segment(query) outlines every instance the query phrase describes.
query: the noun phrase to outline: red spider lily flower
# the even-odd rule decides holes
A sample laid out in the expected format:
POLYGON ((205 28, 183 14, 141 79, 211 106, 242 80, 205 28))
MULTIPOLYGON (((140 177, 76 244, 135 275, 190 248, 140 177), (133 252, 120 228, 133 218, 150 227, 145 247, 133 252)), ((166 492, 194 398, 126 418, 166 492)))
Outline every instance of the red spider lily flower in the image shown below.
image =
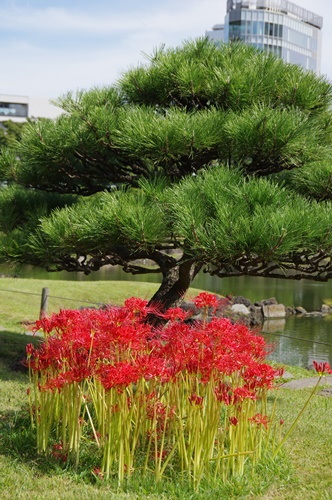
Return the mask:
POLYGON ((120 412, 120 408, 118 404, 118 403, 111 405, 110 409, 111 413, 115 413, 120 412))
POLYGON ((146 408, 146 414, 148 419, 156 422, 156 428, 155 426, 156 435, 157 439, 161 438, 163 430, 167 428, 173 419, 175 414, 175 410, 176 410, 174 406, 170 407, 165 405, 160 401, 156 401, 154 402, 149 402, 146 408))
POLYGON ((60 443, 54 443, 53 446, 52 456, 58 460, 65 462, 67 461, 67 455, 64 451, 62 441, 58 442, 60 443))
POLYGON ((31 343, 30 343, 26 345, 26 353, 28 358, 32 356, 34 353, 34 349, 35 351, 34 345, 31 343))
POLYGON ((233 399, 232 403, 235 404, 241 403, 246 399, 250 399, 255 400, 256 398, 256 394, 245 387, 238 387, 234 389, 233 395, 233 399))
MULTIPOLYGON (((34 350, 29 348, 33 355, 30 361, 31 368, 42 375, 40 379, 44 382, 39 386, 40 390, 61 390, 63 386, 89 379, 101 381, 106 391, 114 387, 122 391, 131 384, 136 384, 139 379, 160 384, 171 382, 176 384, 184 376, 198 376, 203 385, 212 380, 227 380, 229 385, 216 382, 215 395, 218 401, 227 405, 240 403, 246 398, 254 399, 261 389, 269 389, 273 384, 275 372, 271 367, 262 363, 267 351, 264 339, 248 329, 245 325, 233 324, 226 318, 213 318, 205 328, 199 323, 189 325, 181 321, 185 312, 178 308, 167 311, 164 316, 171 320, 164 329, 158 330, 144 321, 148 311, 147 302, 140 299, 128 299, 125 307, 112 307, 102 310, 63 311, 49 318, 42 319, 39 324, 48 335, 46 341, 34 350)), ((197 299, 201 307, 215 307, 219 302, 213 294, 202 293, 197 299)), ((193 395, 191 404, 200 403, 199 396, 193 395)), ((171 414, 168 407, 167 418, 171 414)))
POLYGON ((158 314, 158 310, 156 306, 148 307, 148 301, 142 299, 137 297, 132 297, 125 300, 124 307, 129 313, 133 317, 137 317, 143 319, 149 314, 158 314))
POLYGON ((282 378, 284 374, 285 370, 284 371, 284 367, 279 367, 281 368, 275 369, 274 374, 275 378, 282 378))
POLYGON ((53 450, 61 450, 59 451, 63 450, 63 445, 61 440, 59 443, 54 443, 53 446, 53 450))
POLYGON ((320 376, 322 376, 326 374, 332 374, 332 371, 330 366, 329 363, 325 362, 322 362, 318 363, 318 362, 314 360, 313 363, 315 370, 318 374, 320 376))
POLYGON ((148 303, 148 301, 137 297, 132 297, 125 300, 124 305, 126 308, 138 313, 142 310, 144 310, 148 303))
POLYGON ((236 426, 238 423, 238 418, 235 416, 231 416, 233 417, 229 417, 229 421, 231 425, 236 426))
POLYGON ((272 367, 266 364, 251 363, 245 370, 243 376, 245 381, 247 385, 250 389, 263 388, 272 388, 274 384, 275 380, 276 372, 272 367))
POLYGON ((229 405, 232 403, 232 397, 233 393, 232 388, 228 385, 221 382, 219 382, 219 383, 215 388, 215 395, 217 399, 219 402, 223 402, 224 404, 229 405))
POLYGON ((101 468, 99 467, 94 467, 93 471, 92 469, 92 474, 97 478, 101 480, 104 478, 104 474, 101 468))
POLYGON ((134 468, 132 467, 129 468, 129 470, 127 464, 124 464, 124 471, 126 474, 128 471, 131 475, 134 471, 134 468))
POLYGON ((179 307, 175 308, 169 308, 164 314, 160 315, 167 320, 171 321, 182 320, 186 319, 188 315, 188 313, 179 307))
POLYGON ((263 426, 264 426, 266 430, 268 427, 269 420, 267 416, 264 416, 259 413, 258 413, 251 418, 248 420, 254 423, 258 426, 262 425, 263 426))
POLYGON ((121 362, 114 366, 112 365, 101 365, 96 373, 96 377, 100 380, 106 391, 110 390, 113 387, 117 387, 121 389, 128 386, 133 383, 136 383, 140 377, 140 371, 138 367, 130 363, 121 362))
POLYGON ((168 455, 168 451, 167 450, 163 450, 162 453, 160 450, 151 451, 151 452, 149 456, 149 460, 151 461, 162 460, 166 459, 167 455, 168 455))
POLYGON ((193 300, 195 307, 200 308, 207 308, 211 307, 215 310, 218 306, 218 300, 215 295, 211 294, 207 292, 202 292, 196 297, 193 300))
POLYGON ((164 419, 166 415, 166 406, 160 401, 156 400, 148 404, 146 409, 147 417, 152 420, 155 418, 160 419, 164 419))
POLYGON ((192 394, 188 399, 191 405, 200 407, 204 407, 203 406, 204 397, 201 397, 195 394, 192 394))

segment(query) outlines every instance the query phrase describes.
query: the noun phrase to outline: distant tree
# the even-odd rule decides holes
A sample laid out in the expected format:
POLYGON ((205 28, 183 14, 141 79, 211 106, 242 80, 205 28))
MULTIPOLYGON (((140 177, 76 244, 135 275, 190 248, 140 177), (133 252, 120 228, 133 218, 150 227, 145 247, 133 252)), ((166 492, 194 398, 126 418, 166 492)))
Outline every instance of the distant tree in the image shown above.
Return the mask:
POLYGON ((117 264, 130 273, 161 273, 161 287, 152 299, 165 309, 178 303, 200 269, 219 277, 247 275, 299 279, 328 280, 332 275, 332 206, 332 139, 331 108, 332 86, 327 80, 248 46, 235 43, 218 47, 204 39, 186 42, 181 48, 157 50, 146 64, 127 71, 115 86, 68 94, 57 101, 65 113, 54 121, 42 120, 27 125, 16 149, 3 152, 0 163, 1 175, 12 184, 0 192, 1 259, 30 263, 52 270, 80 271, 88 273, 108 264, 117 264))

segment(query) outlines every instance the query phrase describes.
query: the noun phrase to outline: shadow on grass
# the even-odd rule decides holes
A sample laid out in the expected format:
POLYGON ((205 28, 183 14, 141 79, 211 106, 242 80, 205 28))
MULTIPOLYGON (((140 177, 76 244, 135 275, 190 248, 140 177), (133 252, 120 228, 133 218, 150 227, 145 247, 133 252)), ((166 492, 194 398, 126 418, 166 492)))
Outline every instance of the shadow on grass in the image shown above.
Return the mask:
POLYGON ((42 340, 35 337, 6 330, 2 330, 0 333, 0 379, 5 380, 16 379, 19 373, 27 373, 27 367, 24 365, 26 352, 26 345, 30 343, 36 345, 42 340))
POLYGON ((22 463, 36 475, 45 474, 59 474, 62 470, 57 462, 52 456, 38 455, 36 447, 36 431, 31 426, 28 407, 26 406, 17 411, 13 410, 3 411, 0 414, 0 445, 1 455, 5 456, 15 463, 22 463))

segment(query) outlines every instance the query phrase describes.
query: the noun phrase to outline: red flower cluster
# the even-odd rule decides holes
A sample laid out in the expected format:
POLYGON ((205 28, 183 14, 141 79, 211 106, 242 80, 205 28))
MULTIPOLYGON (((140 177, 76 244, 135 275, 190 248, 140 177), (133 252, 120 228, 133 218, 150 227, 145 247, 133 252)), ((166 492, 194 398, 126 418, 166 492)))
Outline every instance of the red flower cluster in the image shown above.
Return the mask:
POLYGON ((58 460, 65 462, 67 461, 67 455, 64 451, 62 442, 61 441, 58 443, 53 444, 53 447, 52 456, 58 460))
POLYGON ((204 398, 199 396, 195 394, 193 394, 188 398, 191 405, 199 407, 203 407, 203 404, 204 398))
MULTIPOLYGON (((191 465, 201 461, 201 440, 209 435, 210 445, 216 447, 216 456, 221 457, 228 446, 232 457, 232 438, 236 439, 236 449, 241 445, 246 450, 245 425, 250 426, 249 438, 262 436, 260 432, 252 432, 252 425, 267 427, 269 422, 264 413, 267 391, 274 386, 275 376, 281 374, 264 362, 270 350, 262 337, 242 324, 233 324, 228 319, 215 317, 207 319, 208 309, 223 307, 214 295, 202 293, 194 301, 195 305, 204 309, 203 321, 189 321, 185 312, 178 307, 159 314, 168 322, 161 327, 155 327, 147 320, 158 311, 149 308, 147 301, 136 298, 127 299, 123 307, 111 307, 104 309, 65 310, 36 322, 35 330, 42 330, 46 336, 37 349, 28 344, 27 358, 34 390, 29 395, 31 418, 38 425, 37 445, 39 452, 45 452, 49 445, 49 436, 62 436, 63 442, 54 446, 51 454, 61 460, 68 457, 78 459, 81 436, 89 426, 93 431, 87 437, 95 440, 102 453, 102 469, 95 468, 92 472, 96 478, 110 477, 112 467, 118 467, 119 481, 135 467, 136 459, 146 453, 145 469, 150 468, 149 457, 155 462, 156 471, 161 474, 175 452, 179 463, 187 463, 192 474, 191 465), (227 425, 220 427, 222 415, 227 425)), ((207 454, 206 471, 210 465, 210 454, 207 454)), ((255 443, 250 442, 253 448, 259 450, 255 443)))
MULTIPOLYGON (((147 382, 153 380, 159 384, 178 381, 185 374, 192 375, 203 385, 213 380, 215 385, 214 393, 217 400, 227 405, 240 403, 245 399, 255 399, 260 389, 269 389, 274 385, 275 370, 263 362, 269 350, 263 338, 242 324, 233 324, 226 318, 213 318, 208 324, 183 322, 184 314, 180 308, 167 310, 168 324, 162 329, 157 329, 146 322, 147 315, 151 313, 146 301, 132 297, 126 301, 124 307, 112 307, 101 310, 92 309, 76 310, 63 310, 49 318, 46 317, 36 322, 35 330, 44 330, 46 340, 35 350, 31 344, 27 348, 27 355, 32 372, 43 374, 40 390, 60 392, 65 385, 91 380, 99 381, 107 392, 114 387, 121 392, 129 385, 136 384, 142 379, 147 382)), ((218 302, 215 296, 207 293, 202 293, 194 301, 198 307, 217 307, 218 302)), ((196 405, 204 404, 193 389, 192 396, 189 396, 190 403, 196 405)))
POLYGON ((194 304, 197 308, 209 308, 211 307, 215 311, 219 304, 218 300, 215 295, 206 292, 202 292, 193 300, 194 304))

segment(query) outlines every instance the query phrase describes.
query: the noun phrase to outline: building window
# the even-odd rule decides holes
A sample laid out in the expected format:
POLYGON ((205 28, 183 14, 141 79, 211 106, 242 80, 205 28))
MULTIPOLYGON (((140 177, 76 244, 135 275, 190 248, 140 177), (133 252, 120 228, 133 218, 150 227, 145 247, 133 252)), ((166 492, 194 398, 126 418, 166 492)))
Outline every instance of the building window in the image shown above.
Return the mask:
POLYGON ((240 21, 238 21, 230 24, 229 29, 229 38, 233 40, 239 39, 243 39, 243 38, 245 34, 245 24, 240 21))
POLYGON ((283 36, 283 26, 279 24, 268 23, 266 22, 264 26, 264 32, 266 36, 271 36, 278 38, 282 38, 283 36))
POLYGON ((12 103, 0 102, 0 116, 5 116, 9 118, 14 117, 22 117, 27 118, 28 116, 28 106, 27 104, 17 103, 12 103))

